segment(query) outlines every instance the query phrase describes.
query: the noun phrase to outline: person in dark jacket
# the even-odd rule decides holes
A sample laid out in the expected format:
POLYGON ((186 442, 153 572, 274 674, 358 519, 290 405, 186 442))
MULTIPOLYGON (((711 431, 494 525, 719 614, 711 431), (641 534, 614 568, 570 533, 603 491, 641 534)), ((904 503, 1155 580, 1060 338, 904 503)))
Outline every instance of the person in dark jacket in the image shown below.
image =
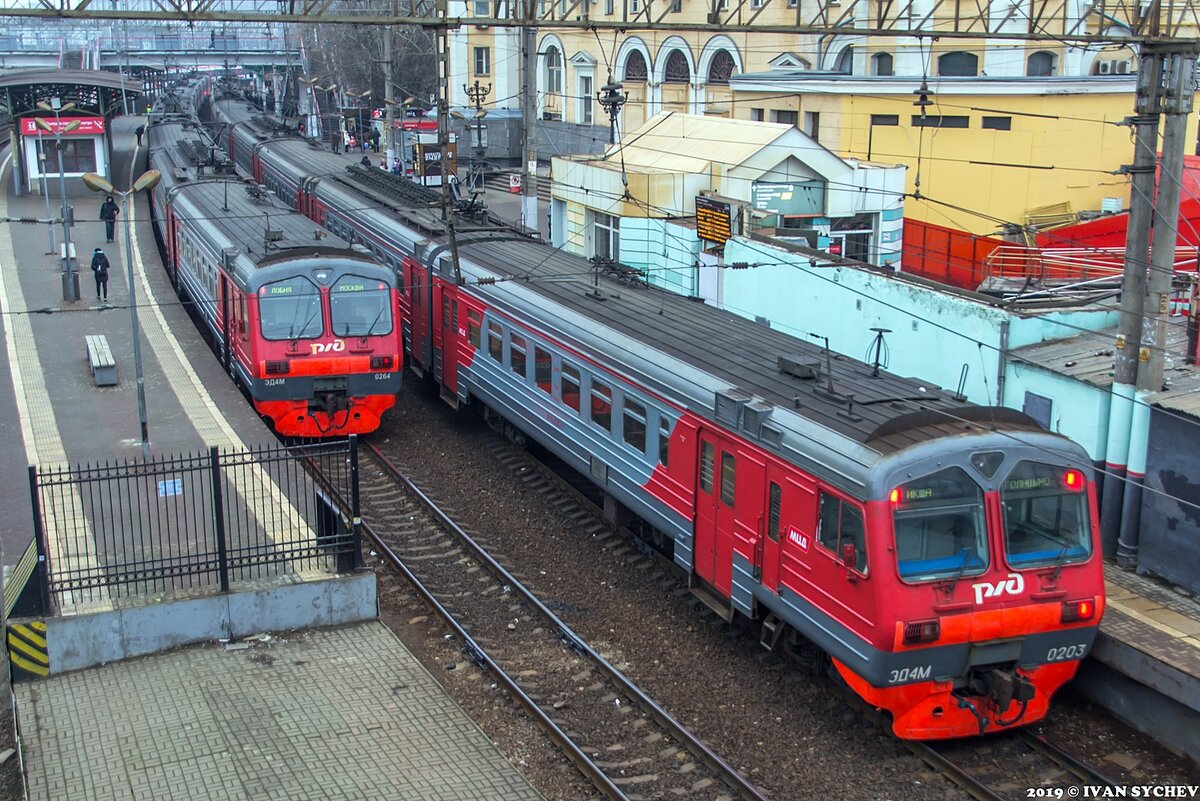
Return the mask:
POLYGON ((113 196, 108 195, 100 210, 100 219, 105 222, 106 230, 106 242, 110 243, 115 241, 115 222, 120 210, 118 206, 114 201, 113 196))
POLYGON ((369 156, 364 154, 360 160, 360 164, 364 167, 369 168, 373 166, 369 156))
POLYGON ((94 251, 91 263, 91 268, 94 275, 98 300, 103 301, 107 301, 107 287, 110 267, 110 263, 106 255, 102 249, 97 247, 94 251))
POLYGON ((135 133, 137 138, 137 145, 140 146, 142 145, 142 139, 145 132, 145 125, 140 125, 135 129, 135 133))

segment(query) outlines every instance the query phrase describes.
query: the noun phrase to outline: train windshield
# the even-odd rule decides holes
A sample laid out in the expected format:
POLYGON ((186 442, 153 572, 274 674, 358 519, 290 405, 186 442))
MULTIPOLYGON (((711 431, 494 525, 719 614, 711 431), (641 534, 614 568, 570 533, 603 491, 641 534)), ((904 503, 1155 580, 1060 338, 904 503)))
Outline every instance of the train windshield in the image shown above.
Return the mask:
POLYGON ((259 311, 263 338, 270 340, 284 340, 319 337, 323 334, 324 328, 321 310, 321 297, 318 287, 302 275, 264 285, 259 290, 259 311))
POLYGON ((1002 486, 1001 493, 1006 552, 1009 564, 1017 569, 1084 561, 1090 557, 1092 545, 1090 535, 1085 476, 1080 470, 1028 461, 1018 463, 1002 486))
POLYGON ((392 329, 391 294, 386 282, 355 275, 345 275, 334 284, 330 291, 331 320, 334 335, 344 337, 358 336, 362 337, 390 333, 392 329))
POLYGON ((901 577, 912 582, 976 575, 986 571, 989 561, 982 489, 961 468, 951 467, 895 488, 891 493, 898 568, 901 577))

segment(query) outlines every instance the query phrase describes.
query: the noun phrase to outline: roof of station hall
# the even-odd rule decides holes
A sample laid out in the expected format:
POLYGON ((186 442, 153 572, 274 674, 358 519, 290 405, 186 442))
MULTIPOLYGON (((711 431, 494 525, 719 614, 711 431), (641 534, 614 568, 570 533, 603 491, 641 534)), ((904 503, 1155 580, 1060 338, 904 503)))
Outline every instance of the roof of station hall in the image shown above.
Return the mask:
POLYGON ((141 80, 127 80, 117 73, 100 70, 60 69, 36 69, 7 72, 0 77, 0 106, 11 105, 8 109, 11 116, 20 116, 36 110, 37 101, 59 96, 63 103, 74 102, 78 107, 99 112, 102 106, 108 114, 119 107, 122 91, 127 94, 141 94, 141 80))

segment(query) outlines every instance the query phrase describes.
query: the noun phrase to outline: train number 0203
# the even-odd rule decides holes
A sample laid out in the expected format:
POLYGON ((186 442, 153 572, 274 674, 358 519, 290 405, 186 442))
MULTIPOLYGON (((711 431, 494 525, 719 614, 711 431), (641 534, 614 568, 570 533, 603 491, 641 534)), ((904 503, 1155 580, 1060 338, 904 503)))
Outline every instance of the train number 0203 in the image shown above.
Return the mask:
POLYGON ((1082 659, 1086 654, 1087 648, 1087 644, 1076 644, 1052 648, 1047 653, 1046 661, 1051 662, 1058 661, 1082 659))

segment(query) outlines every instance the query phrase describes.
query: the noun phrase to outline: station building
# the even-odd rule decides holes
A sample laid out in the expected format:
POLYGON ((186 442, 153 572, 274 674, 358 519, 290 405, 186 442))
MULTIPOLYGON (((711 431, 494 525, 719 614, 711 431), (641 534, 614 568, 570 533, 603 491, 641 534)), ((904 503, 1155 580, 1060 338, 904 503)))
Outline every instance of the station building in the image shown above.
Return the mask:
POLYGON ((9 114, 15 154, 20 154, 14 161, 14 187, 19 194, 35 194, 47 191, 53 198, 59 191, 59 155, 62 161, 61 175, 67 179, 78 178, 88 171, 110 177, 113 147, 110 128, 111 119, 122 110, 122 95, 141 95, 140 82, 124 79, 118 74, 96 70, 28 70, 7 73, 0 77, 0 86, 9 114), (37 124, 39 118, 44 120, 47 130, 37 124))
POLYGON ((704 280, 716 273, 695 270, 695 264, 720 264, 726 240, 737 234, 767 234, 837 255, 885 267, 898 265, 902 244, 904 167, 842 159, 793 126, 666 112, 651 119, 601 156, 556 157, 552 163, 551 233, 554 244, 571 252, 610 259, 646 271, 649 282, 685 294, 722 302, 720 282, 704 280))

